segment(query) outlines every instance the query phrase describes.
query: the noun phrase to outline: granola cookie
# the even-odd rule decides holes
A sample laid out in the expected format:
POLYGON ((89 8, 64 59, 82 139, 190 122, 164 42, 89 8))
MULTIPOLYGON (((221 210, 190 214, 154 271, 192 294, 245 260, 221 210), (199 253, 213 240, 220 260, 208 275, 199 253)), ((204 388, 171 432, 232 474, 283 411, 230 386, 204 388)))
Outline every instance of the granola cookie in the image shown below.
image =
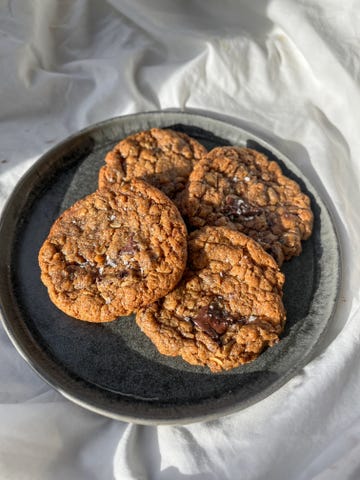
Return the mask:
POLYGON ((257 242, 237 231, 224 227, 207 227, 191 232, 188 244, 189 254, 187 267, 183 277, 177 287, 163 298, 137 312, 136 321, 140 328, 153 342, 161 354, 172 356, 181 355, 189 364, 207 366, 214 372, 228 370, 256 359, 265 348, 278 342, 279 336, 283 330, 286 316, 282 300, 282 289, 284 278, 276 262, 257 242))
POLYGON ((119 142, 105 157, 105 164, 99 171, 99 189, 110 189, 115 185, 124 180, 128 180, 135 177, 141 178, 163 191, 168 197, 177 202, 177 195, 183 190, 194 165, 208 151, 199 142, 183 133, 167 129, 153 128, 147 131, 143 131, 130 136, 119 142))
POLYGON ((80 200, 67 210, 56 220, 39 252, 39 263, 41 270, 41 278, 48 290, 50 298, 56 306, 70 316, 91 322, 103 322, 110 321, 121 315, 127 315, 161 297, 170 291, 180 279, 186 265, 187 251, 186 227, 176 207, 162 192, 139 179, 135 179, 110 190, 98 191, 80 200))
POLYGON ((300 254, 302 250, 301 241, 306 239, 312 234, 313 216, 309 197, 301 192, 299 185, 294 181, 284 176, 279 165, 274 161, 269 161, 265 155, 249 148, 233 147, 217 147, 195 165, 184 194, 181 209, 187 222, 192 226, 197 228, 207 225, 226 225, 248 235, 260 243, 264 249, 274 256, 279 265, 292 257, 300 254))

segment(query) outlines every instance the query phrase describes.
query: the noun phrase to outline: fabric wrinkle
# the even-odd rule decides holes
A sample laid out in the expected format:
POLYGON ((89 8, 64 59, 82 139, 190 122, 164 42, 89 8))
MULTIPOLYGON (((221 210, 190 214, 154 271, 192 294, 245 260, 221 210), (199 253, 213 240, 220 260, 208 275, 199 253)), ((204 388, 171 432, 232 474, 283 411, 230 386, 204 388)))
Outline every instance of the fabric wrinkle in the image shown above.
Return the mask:
POLYGON ((317 480, 354 479, 359 477, 360 419, 357 403, 360 393, 360 302, 357 246, 360 242, 359 185, 360 63, 359 44, 360 19, 356 2, 267 0, 168 2, 160 0, 57 1, 53 0, 26 2, 12 0, 0 2, 0 211, 19 180, 41 155, 68 136, 92 124, 115 116, 146 111, 175 109, 187 112, 197 112, 226 120, 259 135, 288 156, 312 182, 333 216, 341 245, 342 277, 338 303, 327 331, 309 363, 284 386, 245 410, 214 420, 179 426, 145 426, 109 419, 75 405, 39 378, 15 350, 4 331, 0 331, 0 470, 2 478, 94 480, 112 478, 119 480, 210 480, 221 479, 262 480, 317 480))

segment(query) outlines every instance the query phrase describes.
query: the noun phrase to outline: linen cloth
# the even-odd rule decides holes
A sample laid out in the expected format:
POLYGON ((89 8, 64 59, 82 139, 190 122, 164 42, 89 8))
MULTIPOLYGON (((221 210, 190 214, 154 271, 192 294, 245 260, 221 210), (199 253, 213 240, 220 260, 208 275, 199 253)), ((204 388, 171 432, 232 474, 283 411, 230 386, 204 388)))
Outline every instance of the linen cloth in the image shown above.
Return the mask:
POLYGON ((110 0, 0 0, 0 208, 4 204, 19 178, 48 149, 72 133, 95 122, 129 113, 173 108, 204 112, 221 119, 225 116, 267 140, 292 159, 311 180, 333 214, 341 243, 343 266, 340 297, 329 332, 310 363, 288 383, 266 399, 242 411, 216 420, 183 426, 140 426, 108 419, 74 405, 42 381, 17 353, 1 326, 0 337, 0 479, 30 480, 157 479, 161 480, 264 479, 329 480, 360 479, 360 356, 359 263, 360 141, 360 2, 348 0, 240 0, 110 0))

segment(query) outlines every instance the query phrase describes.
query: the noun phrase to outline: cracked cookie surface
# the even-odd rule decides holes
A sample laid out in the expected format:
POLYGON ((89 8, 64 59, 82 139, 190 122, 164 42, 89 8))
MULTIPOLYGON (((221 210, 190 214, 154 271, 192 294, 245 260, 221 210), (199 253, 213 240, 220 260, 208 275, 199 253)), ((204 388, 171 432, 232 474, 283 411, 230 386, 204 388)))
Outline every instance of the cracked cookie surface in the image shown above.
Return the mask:
POLYGON ((182 198, 181 210, 186 220, 191 226, 199 228, 205 225, 225 225, 234 228, 258 241, 264 249, 274 256, 279 265, 292 257, 300 254, 302 250, 301 241, 306 239, 312 234, 313 216, 309 197, 303 193, 296 182, 282 174, 280 166, 275 161, 269 161, 265 155, 252 149, 239 147, 219 147, 214 149, 194 166, 182 198))
POLYGON ((178 194, 183 190, 194 165, 208 151, 198 142, 184 133, 166 129, 153 128, 132 135, 119 142, 105 157, 105 164, 99 171, 99 189, 110 189, 121 181, 137 177, 144 180, 158 188, 176 203, 178 194))
POLYGON ((286 315, 282 301, 282 289, 284 277, 273 257, 266 253, 258 243, 237 231, 224 227, 211 227, 207 226, 191 233, 189 237, 188 246, 189 255, 186 269, 182 279, 172 292, 152 304, 138 311, 136 321, 140 328, 152 341, 162 355, 182 356, 184 360, 194 365, 208 366, 212 371, 228 370, 256 359, 265 348, 276 343, 284 327, 286 315))
POLYGON ((102 322, 114 320, 118 316, 128 314, 166 294, 174 287, 181 277, 186 264, 187 250, 186 227, 176 207, 161 191, 138 179, 121 184, 111 191, 98 191, 80 200, 67 210, 56 220, 39 252, 39 263, 41 270, 41 278, 48 290, 50 298, 56 306, 72 317, 92 322, 102 322))

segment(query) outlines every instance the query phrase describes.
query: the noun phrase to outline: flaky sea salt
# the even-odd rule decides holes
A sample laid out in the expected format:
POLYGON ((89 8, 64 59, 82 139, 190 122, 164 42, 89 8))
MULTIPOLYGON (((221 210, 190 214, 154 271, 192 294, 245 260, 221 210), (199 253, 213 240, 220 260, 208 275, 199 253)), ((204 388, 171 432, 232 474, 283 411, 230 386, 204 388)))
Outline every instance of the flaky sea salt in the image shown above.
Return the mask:
POLYGON ((106 258, 106 264, 107 266, 116 267, 117 265, 115 261, 113 260, 107 255, 106 258))

